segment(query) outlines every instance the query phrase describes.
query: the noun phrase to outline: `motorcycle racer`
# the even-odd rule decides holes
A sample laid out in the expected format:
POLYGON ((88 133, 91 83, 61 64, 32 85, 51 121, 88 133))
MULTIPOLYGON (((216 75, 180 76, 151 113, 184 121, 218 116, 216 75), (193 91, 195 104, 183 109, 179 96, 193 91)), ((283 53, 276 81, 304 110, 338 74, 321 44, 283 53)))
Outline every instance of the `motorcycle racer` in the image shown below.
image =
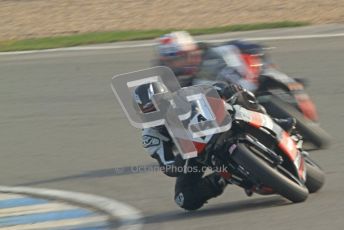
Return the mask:
POLYGON ((215 81, 222 81, 237 84, 254 93, 257 98, 266 109, 267 113, 274 117, 282 118, 291 117, 295 118, 298 124, 296 128, 309 148, 326 148, 330 142, 330 135, 319 126, 319 118, 315 104, 304 88, 307 81, 301 78, 293 78, 280 71, 272 61, 262 46, 258 44, 240 40, 234 40, 218 44, 212 44, 200 42, 195 42, 193 38, 186 32, 178 32, 164 35, 160 38, 157 46, 159 65, 164 65, 173 69, 177 76, 181 86, 186 86, 204 84, 210 84, 215 81), (167 57, 164 50, 171 46, 174 47, 172 54, 173 58, 167 57), (197 62, 189 63, 185 57, 189 55, 198 57, 197 62), (188 39, 169 39, 165 40, 165 38, 174 38, 176 34, 183 34, 182 38, 188 39), (184 43, 192 49, 182 49, 184 43), (174 61, 162 61, 164 60, 178 60, 178 68, 174 61), (179 55, 181 53, 186 55, 179 55))
POLYGON ((230 41, 219 45, 212 45, 205 43, 197 43, 189 33, 185 31, 176 31, 162 36, 158 39, 158 43, 156 47, 158 59, 158 65, 162 65, 171 68, 177 77, 182 87, 184 86, 195 85, 210 79, 224 81, 237 84, 253 92, 257 87, 257 79, 262 69, 260 58, 266 59, 266 55, 262 52, 262 48, 260 45, 237 40, 230 41), (219 69, 222 69, 224 63, 219 62, 219 55, 225 52, 228 54, 225 64, 231 68, 226 68, 219 74, 217 73, 219 69))
MULTIPOLYGON (((227 182, 217 171, 204 176, 205 172, 202 168, 202 164, 197 161, 197 157, 187 160, 183 159, 180 154, 175 154, 175 146, 171 137, 165 126, 158 126, 158 127, 143 129, 142 134, 142 144, 151 157, 157 160, 164 174, 171 177, 176 177, 175 190, 175 194, 174 198, 177 205, 187 210, 195 210, 200 208, 210 199, 219 196, 225 189, 227 182), (195 170, 190 171, 178 170, 185 169, 186 166, 195 170)), ((217 82, 212 85, 221 97, 228 103, 235 104, 239 104, 248 109, 264 113, 264 109, 257 103, 253 94, 239 86, 234 84, 228 84, 224 82, 217 82)), ((138 86, 135 90, 134 95, 135 103, 137 103, 143 113, 155 111, 154 105, 151 99, 154 94, 163 93, 166 89, 161 85, 157 83, 149 83, 138 86)), ((285 127, 286 130, 290 130, 295 124, 290 120, 280 120, 280 125, 285 127)), ((208 142, 210 140, 206 138, 208 142)))

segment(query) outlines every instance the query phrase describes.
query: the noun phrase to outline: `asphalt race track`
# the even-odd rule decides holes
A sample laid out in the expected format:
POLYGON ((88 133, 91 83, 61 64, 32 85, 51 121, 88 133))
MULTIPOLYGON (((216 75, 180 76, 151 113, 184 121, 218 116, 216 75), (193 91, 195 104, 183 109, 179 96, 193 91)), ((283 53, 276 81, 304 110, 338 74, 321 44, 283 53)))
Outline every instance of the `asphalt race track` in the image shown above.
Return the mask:
MULTIPOLYGON (((294 76, 306 77, 310 80, 309 92, 318 106, 322 126, 333 136, 331 147, 327 150, 311 152, 313 158, 319 162, 327 174, 326 186, 317 194, 311 195, 306 202, 299 204, 292 204, 278 196, 258 196, 247 197, 242 190, 234 186, 228 187, 222 196, 212 200, 199 211, 189 213, 178 208, 173 201, 174 179, 157 172, 148 172, 139 168, 130 166, 150 165, 155 162, 141 149, 140 131, 130 126, 112 92, 110 86, 111 77, 116 74, 132 71, 148 67, 153 54, 152 47, 146 47, 126 49, 108 49, 89 51, 68 51, 0 56, 0 185, 16 185, 69 190, 94 194, 117 199, 141 210, 144 217, 143 229, 198 229, 271 229, 278 230, 297 229, 328 230, 343 229, 344 221, 344 159, 343 154, 344 140, 343 136, 344 126, 344 37, 333 37, 266 41, 262 43, 274 48, 269 51, 282 70, 294 76)), ((258 32, 254 35, 267 36, 262 32, 258 32)), ((287 34, 281 30, 281 36, 287 34)), ((325 32, 332 32, 331 27, 325 32)))

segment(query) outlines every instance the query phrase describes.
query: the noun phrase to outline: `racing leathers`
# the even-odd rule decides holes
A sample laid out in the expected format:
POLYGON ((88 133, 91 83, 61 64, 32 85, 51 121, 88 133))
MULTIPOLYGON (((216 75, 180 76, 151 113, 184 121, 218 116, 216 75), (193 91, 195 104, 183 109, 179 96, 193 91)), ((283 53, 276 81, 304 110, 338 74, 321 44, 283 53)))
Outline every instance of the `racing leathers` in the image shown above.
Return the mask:
MULTIPOLYGON (((142 139, 143 147, 150 153, 151 157, 157 160, 162 170, 167 176, 176 177, 175 190, 175 194, 174 198, 176 203, 181 207, 187 210, 194 210, 198 209, 208 200, 221 194, 228 183, 216 172, 204 176, 204 171, 201 164, 197 162, 197 158, 193 158, 188 160, 183 159, 180 154, 174 154, 175 149, 173 141, 164 125, 158 127, 143 129, 142 134, 142 139), (190 171, 179 170, 184 168, 186 166, 194 169, 190 171)), ((256 102, 253 95, 239 86, 235 85, 224 86, 222 83, 215 83, 214 86, 222 98, 232 98, 235 94, 235 101, 230 101, 236 104, 239 104, 248 109, 260 112, 264 112, 262 107, 256 102)))

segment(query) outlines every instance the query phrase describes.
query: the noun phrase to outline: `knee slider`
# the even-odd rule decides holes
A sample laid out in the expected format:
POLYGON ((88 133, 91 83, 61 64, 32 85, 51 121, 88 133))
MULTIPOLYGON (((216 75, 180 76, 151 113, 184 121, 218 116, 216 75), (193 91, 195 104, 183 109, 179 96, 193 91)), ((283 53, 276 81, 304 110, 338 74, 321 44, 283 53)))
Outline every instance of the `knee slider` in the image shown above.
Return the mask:
POLYGON ((182 191, 184 192, 180 192, 176 193, 175 197, 175 201, 177 205, 189 211, 198 209, 202 207, 205 202, 206 201, 201 200, 199 196, 195 194, 190 191, 182 191))

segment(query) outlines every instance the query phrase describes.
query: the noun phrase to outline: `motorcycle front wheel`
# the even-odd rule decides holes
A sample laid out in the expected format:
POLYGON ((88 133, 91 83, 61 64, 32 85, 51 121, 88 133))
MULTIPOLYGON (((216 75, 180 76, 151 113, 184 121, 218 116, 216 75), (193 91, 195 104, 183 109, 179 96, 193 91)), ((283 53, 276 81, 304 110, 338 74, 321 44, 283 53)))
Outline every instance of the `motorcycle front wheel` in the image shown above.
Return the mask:
POLYGON ((300 181, 296 177, 291 175, 292 174, 284 173, 288 170, 281 170, 276 167, 272 165, 262 157, 255 153, 255 152, 259 150, 252 151, 250 146, 245 143, 238 143, 236 148, 233 152, 231 157, 238 165, 242 166, 245 170, 249 172, 249 177, 254 178, 254 181, 258 181, 262 185, 270 187, 274 192, 282 196, 295 203, 305 201, 307 198, 309 193, 307 187, 300 181))
POLYGON ((325 174, 322 170, 318 164, 317 164, 311 159, 307 156, 306 158, 305 156, 306 168, 306 182, 305 184, 309 191, 309 193, 314 193, 320 190, 323 186, 325 182, 325 174))

